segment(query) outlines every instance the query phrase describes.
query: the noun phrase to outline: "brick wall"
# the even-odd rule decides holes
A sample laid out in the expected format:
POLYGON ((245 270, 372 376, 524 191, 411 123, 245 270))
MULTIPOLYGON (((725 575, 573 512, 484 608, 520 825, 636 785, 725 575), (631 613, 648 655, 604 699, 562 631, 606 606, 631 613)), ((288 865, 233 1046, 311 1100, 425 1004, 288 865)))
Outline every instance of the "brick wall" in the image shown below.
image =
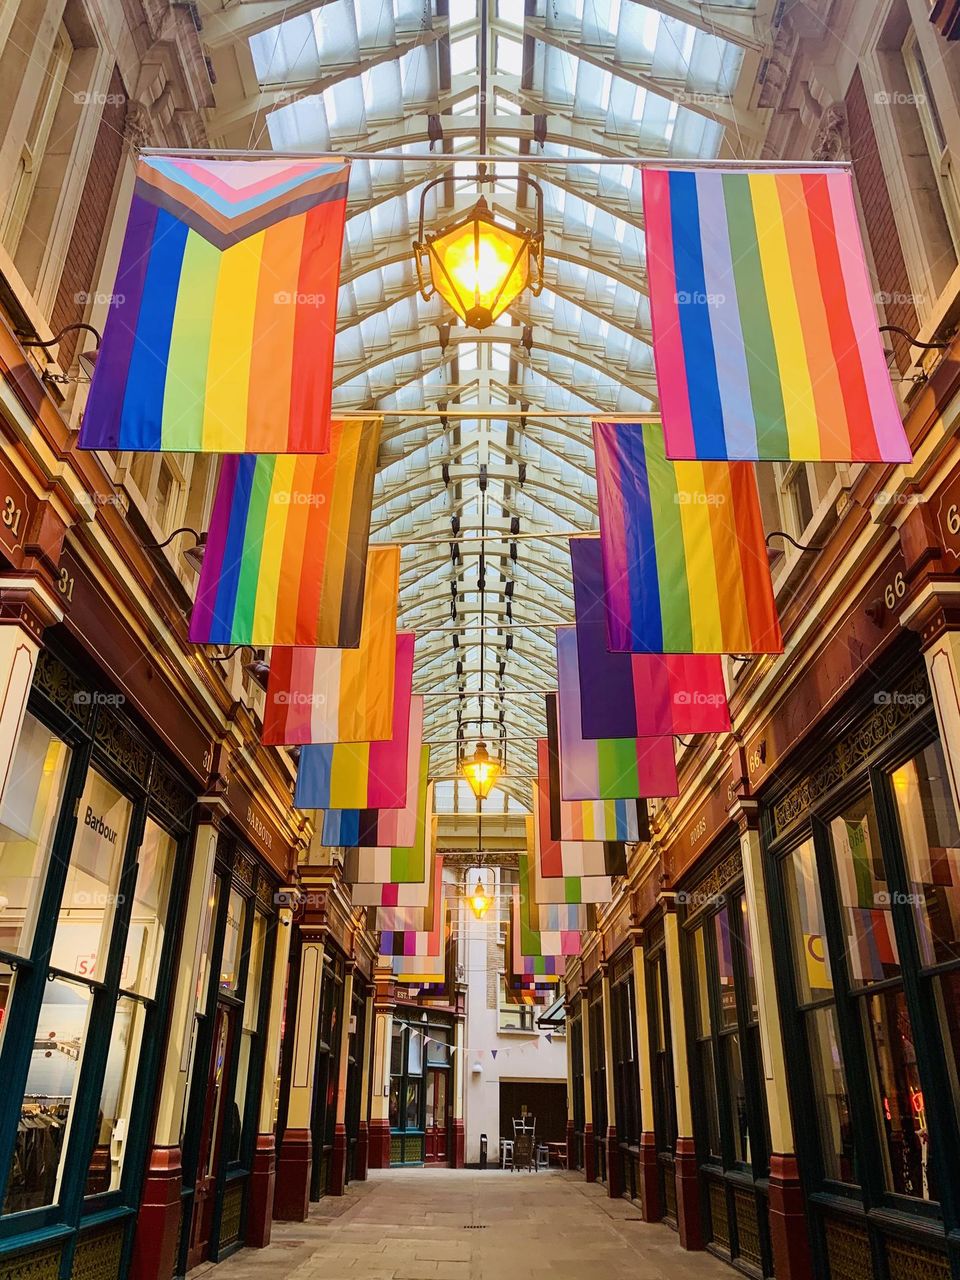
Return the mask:
MULTIPOLYGON (((873 256, 879 290, 887 297, 883 307, 887 323, 899 325, 911 334, 916 334, 919 324, 895 219, 862 77, 858 69, 853 78, 845 98, 852 160, 860 199, 873 256)), ((902 373, 911 362, 910 347, 901 337, 889 334, 884 336, 893 348, 897 365, 902 373)))
MULTIPOLYGON (((87 304, 83 297, 91 290, 110 211, 114 189, 122 158, 123 134, 127 106, 120 72, 115 68, 108 89, 86 179, 51 318, 52 331, 56 333, 69 324, 83 321, 87 313, 87 304)), ((71 333, 64 338, 59 347, 59 364, 66 370, 72 362, 81 334, 71 333)))

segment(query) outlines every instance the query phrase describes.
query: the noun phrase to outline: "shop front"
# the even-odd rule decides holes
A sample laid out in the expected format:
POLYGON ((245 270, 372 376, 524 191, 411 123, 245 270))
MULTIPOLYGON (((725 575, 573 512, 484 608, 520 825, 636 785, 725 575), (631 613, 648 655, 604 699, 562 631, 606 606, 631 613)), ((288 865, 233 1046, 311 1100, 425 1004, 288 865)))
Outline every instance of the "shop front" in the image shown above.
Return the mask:
POLYGON ((393 1017, 390 1063, 389 1108, 391 1165, 446 1165, 451 1164, 453 1107, 453 1057, 454 1029, 452 1017, 412 1005, 398 1004, 393 1017))
POLYGON ((31 1275, 126 1274, 138 1204, 173 978, 177 937, 197 788, 113 692, 67 644, 40 652, 0 811, 0 1036, 0 1167, 4 1184, 0 1239, 0 1272, 29 1264, 31 1275))
POLYGON ((815 750, 808 745, 789 774, 763 805, 763 834, 794 1111, 809 1121, 797 1126, 797 1146, 818 1268, 831 1275, 844 1274, 851 1258, 862 1259, 857 1274, 936 1277, 957 1274, 958 1206, 960 1018, 960 832, 948 763, 922 658, 906 637, 886 666, 871 673, 815 750))

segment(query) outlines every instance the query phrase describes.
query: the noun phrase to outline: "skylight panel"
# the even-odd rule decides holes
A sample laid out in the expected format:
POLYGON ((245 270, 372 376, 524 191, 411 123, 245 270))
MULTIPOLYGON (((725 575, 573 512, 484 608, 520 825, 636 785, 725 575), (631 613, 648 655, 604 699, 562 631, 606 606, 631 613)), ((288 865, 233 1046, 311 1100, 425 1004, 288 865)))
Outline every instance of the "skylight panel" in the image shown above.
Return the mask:
POLYGON ((523 47, 519 41, 498 36, 495 45, 494 70, 518 76, 522 74, 523 60, 523 47))
POLYGON ((451 74, 455 75, 468 74, 476 71, 478 65, 477 46, 477 37, 470 37, 450 42, 450 52, 451 74))

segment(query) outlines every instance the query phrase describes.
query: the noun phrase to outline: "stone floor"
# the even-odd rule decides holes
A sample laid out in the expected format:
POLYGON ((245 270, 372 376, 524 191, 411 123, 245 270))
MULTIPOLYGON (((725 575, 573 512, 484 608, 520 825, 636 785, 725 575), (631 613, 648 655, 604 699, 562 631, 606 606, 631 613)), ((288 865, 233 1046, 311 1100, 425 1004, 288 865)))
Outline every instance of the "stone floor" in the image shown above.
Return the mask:
POLYGON ((642 1223, 636 1207, 624 1200, 610 1200, 602 1186, 585 1184, 579 1175, 556 1172, 525 1173, 418 1169, 371 1172, 368 1182, 352 1185, 343 1198, 326 1200, 315 1207, 306 1223, 274 1224, 272 1244, 265 1250, 245 1250, 218 1266, 201 1267, 190 1273, 190 1280, 270 1280, 515 1280, 642 1280, 731 1279, 735 1272, 708 1254, 683 1252, 669 1227, 642 1223))

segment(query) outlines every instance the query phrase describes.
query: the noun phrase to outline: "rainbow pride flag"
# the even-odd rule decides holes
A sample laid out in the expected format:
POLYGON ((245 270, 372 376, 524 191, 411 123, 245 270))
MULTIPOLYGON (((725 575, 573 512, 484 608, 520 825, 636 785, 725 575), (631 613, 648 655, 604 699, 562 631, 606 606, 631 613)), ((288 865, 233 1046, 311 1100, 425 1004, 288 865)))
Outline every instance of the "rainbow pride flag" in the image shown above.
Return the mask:
MULTIPOLYGON (((349 421, 335 423, 330 454, 231 456, 223 461, 189 629, 193 643, 357 648, 360 642, 373 485, 379 437, 379 425, 349 421)), ((399 588, 399 548, 382 547, 371 553, 371 574, 381 573, 395 603, 399 588)))
POLYGON ((396 603, 378 599, 367 586, 377 585, 373 579, 365 587, 359 647, 355 649, 328 649, 278 646, 271 655, 263 715, 262 740, 266 745, 300 745, 318 743, 368 743, 396 737, 395 719, 398 709, 409 703, 411 697, 415 633, 396 633, 396 603))
POLYGON ((601 543, 599 537, 577 537, 570 540, 573 580, 580 689, 580 715, 583 738, 626 738, 729 731, 731 726, 721 656, 710 654, 674 654, 616 653, 608 651, 601 543))
POLYGON ((674 653, 779 653, 783 648, 752 464, 667 460, 660 425, 593 422, 608 640, 608 647, 615 652, 674 653))
POLYGON ((716 168, 679 171, 647 169, 643 171, 643 199, 654 354, 667 454, 673 459, 909 462, 911 454, 886 366, 860 234, 851 175, 844 171, 734 172, 716 168))
POLYGON ((368 743, 310 744, 301 748, 294 799, 295 807, 333 810, 401 809, 408 803, 408 758, 422 743, 423 711, 422 698, 417 697, 398 706, 394 722, 396 731, 392 739, 368 743))
POLYGON ((82 449, 234 453, 320 453, 328 451, 337 300, 350 163, 338 158, 219 160, 151 155, 140 160, 111 305, 79 437, 82 449))
POLYGON ((559 694, 546 696, 548 738, 559 757, 560 793, 563 800, 572 801, 650 798, 663 798, 679 794, 673 737, 651 737, 616 739, 585 739, 580 729, 580 696, 575 627, 563 627, 556 630, 559 694))
MULTIPOLYGON (((622 870, 613 870, 620 865, 624 842, 636 843, 649 840, 650 832, 646 801, 638 799, 564 801, 561 795, 559 753, 552 750, 549 738, 537 742, 538 776, 538 790, 545 805, 541 812, 541 827, 544 838, 542 849, 543 854, 549 842, 559 848, 560 842, 584 842, 590 846, 598 844, 606 847, 601 860, 603 869, 610 874, 622 874, 622 870)), ((566 874, 559 868, 562 864, 543 857, 541 865, 545 875, 566 874)))

